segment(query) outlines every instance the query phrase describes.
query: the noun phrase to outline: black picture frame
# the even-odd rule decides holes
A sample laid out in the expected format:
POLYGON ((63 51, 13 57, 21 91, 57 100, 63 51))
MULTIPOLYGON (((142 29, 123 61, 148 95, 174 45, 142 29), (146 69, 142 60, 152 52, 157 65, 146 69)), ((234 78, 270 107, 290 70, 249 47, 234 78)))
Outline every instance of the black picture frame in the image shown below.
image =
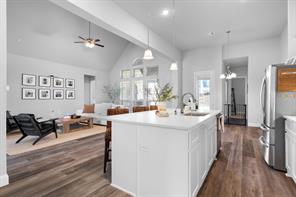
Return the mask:
POLYGON ((32 86, 36 86, 37 82, 36 84, 36 77, 37 79, 36 75, 30 74, 24 74, 23 72, 22 77, 22 85, 25 86, 29 86, 27 87, 31 86, 34 87, 32 86), (30 78, 29 77, 33 78, 34 84, 33 81, 31 85, 29 82, 26 82, 26 78, 30 78))
POLYGON ((36 100, 36 89, 34 88, 22 88, 22 92, 21 94, 22 100, 36 100), (32 95, 32 97, 28 97, 29 91, 31 91, 32 95))
POLYGON ((76 91, 74 90, 66 90, 65 95, 66 93, 66 99, 69 100, 75 100, 76 98, 76 91), (71 97, 69 97, 69 93, 72 92, 73 94, 73 96, 71 97))
POLYGON ((39 84, 38 82, 39 86, 40 87, 51 87, 51 77, 49 76, 39 76, 39 81, 38 79, 39 84), (45 85, 42 83, 41 83, 43 80, 43 78, 48 80, 48 81, 47 85, 45 85))
POLYGON ((54 89, 53 92, 53 99, 56 100, 63 100, 64 98, 64 90, 62 89, 54 89), (57 93, 60 92, 61 92, 61 97, 57 97, 57 93))
POLYGON ((54 77, 53 80, 53 87, 56 88, 64 88, 64 78, 54 77), (59 86, 57 83, 57 81, 60 81, 61 83, 59 86))
POLYGON ((49 89, 39 89, 38 92, 38 99, 41 100, 50 100, 51 98, 51 90, 49 89), (41 94, 42 91, 48 91, 49 92, 48 95, 50 97, 45 98, 47 97, 42 97, 41 94))
POLYGON ((68 88, 74 89, 75 87, 75 80, 73 79, 66 79, 65 82, 65 87, 68 88), (72 85, 69 84, 72 83, 72 85))

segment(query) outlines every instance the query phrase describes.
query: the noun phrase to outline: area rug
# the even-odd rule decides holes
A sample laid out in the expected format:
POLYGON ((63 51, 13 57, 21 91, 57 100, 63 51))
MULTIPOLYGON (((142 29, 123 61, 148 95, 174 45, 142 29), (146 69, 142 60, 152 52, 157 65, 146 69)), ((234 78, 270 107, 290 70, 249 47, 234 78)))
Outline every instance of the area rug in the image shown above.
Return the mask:
POLYGON ((68 133, 64 134, 58 132, 58 138, 55 138, 55 134, 54 133, 50 134, 39 141, 37 144, 33 145, 31 144, 39 137, 35 137, 29 136, 27 137, 17 144, 15 143, 22 135, 22 134, 18 132, 16 133, 12 133, 7 135, 7 154, 10 155, 15 155, 31 151, 40 149, 59 144, 73 140, 74 140, 99 134, 105 132, 106 128, 107 127, 101 126, 97 126, 96 124, 93 128, 89 129, 84 129, 79 131, 75 131, 68 133))

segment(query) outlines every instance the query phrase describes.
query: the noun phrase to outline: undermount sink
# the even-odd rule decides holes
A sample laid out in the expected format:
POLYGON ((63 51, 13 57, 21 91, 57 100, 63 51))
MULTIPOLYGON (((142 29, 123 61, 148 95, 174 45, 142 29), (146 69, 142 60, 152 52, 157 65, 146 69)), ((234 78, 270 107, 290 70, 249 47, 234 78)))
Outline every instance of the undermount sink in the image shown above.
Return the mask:
POLYGON ((190 112, 183 115, 186 116, 204 116, 209 114, 210 113, 202 112, 190 112))

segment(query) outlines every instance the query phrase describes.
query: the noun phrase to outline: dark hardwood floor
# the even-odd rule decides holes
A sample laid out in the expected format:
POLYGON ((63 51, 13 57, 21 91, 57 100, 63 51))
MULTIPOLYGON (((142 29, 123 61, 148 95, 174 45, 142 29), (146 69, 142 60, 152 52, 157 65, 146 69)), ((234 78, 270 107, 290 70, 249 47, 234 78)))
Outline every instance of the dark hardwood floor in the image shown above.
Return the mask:
MULTIPOLYGON (((103 171, 104 134, 93 136, 73 141, 28 153, 23 154, 16 156, 8 156, 8 172, 10 179, 10 185, 0 189, 0 196, 26 197, 43 196, 66 197, 82 197, 86 196, 105 197, 127 197, 130 196, 110 186, 110 170, 104 176, 103 171)), ((219 155, 198 195, 204 197, 220 197, 245 196, 288 197, 296 196, 296 186, 291 179, 286 177, 284 173, 273 170, 266 166, 260 155, 259 145, 257 140, 260 134, 259 130, 255 128, 249 128, 237 126, 228 126, 223 136, 223 149, 219 155)))

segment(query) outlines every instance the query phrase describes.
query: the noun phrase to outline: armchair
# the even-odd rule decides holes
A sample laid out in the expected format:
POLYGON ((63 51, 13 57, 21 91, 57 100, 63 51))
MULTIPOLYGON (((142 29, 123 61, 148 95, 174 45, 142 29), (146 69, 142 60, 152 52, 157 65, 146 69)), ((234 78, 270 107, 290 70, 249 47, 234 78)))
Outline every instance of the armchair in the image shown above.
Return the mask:
POLYGON ((20 114, 16 116, 14 116, 14 119, 19 128, 23 136, 15 143, 18 143, 26 137, 29 136, 38 136, 39 138, 33 142, 33 146, 34 145, 40 140, 44 137, 51 133, 55 133, 56 138, 58 137, 57 135, 55 119, 47 120, 42 122, 38 122, 33 114, 20 114))

